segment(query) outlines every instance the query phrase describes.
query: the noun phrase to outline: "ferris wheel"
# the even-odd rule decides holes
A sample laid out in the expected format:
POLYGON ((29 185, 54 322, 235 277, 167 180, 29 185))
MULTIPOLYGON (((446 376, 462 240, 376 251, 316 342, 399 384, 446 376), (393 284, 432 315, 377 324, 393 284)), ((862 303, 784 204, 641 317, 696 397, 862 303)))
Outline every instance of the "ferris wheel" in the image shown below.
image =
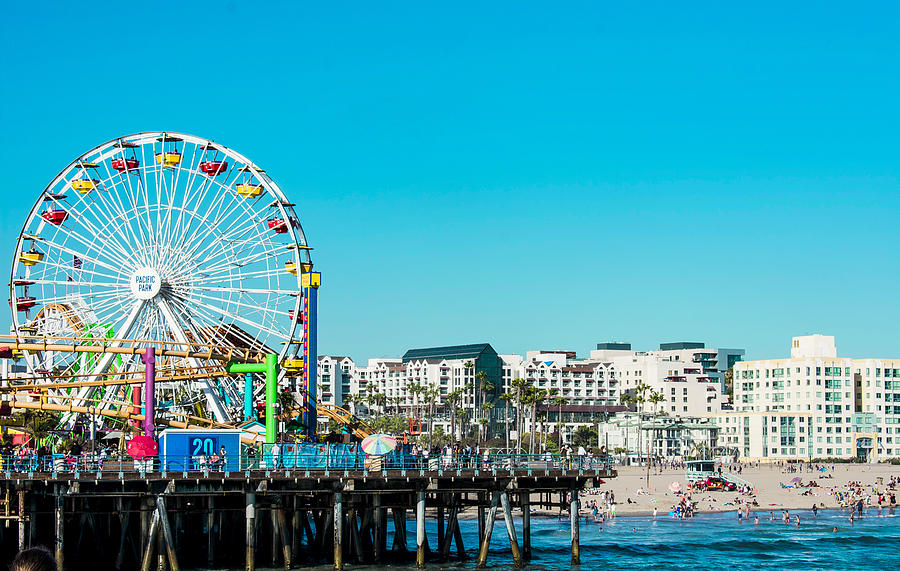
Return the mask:
MULTIPOLYGON (((18 239, 10 279, 10 302, 15 333, 24 337, 106 339, 111 346, 123 339, 205 344, 279 354, 280 360, 296 358, 303 344, 301 272, 311 269, 310 250, 293 205, 264 170, 244 156, 220 144, 184 133, 144 132, 111 140, 85 153, 64 168, 43 191, 29 213, 18 239)), ((192 371, 191 381, 157 389, 158 408, 188 411, 224 422, 236 419, 242 389, 237 379, 203 377, 203 371, 221 370, 221 364, 195 357, 162 359, 156 369, 192 371)), ((26 360, 30 373, 57 378, 64 375, 98 379, 115 372, 135 371, 144 366, 136 356, 33 351, 26 360)), ((112 390, 79 389, 78 398, 114 401, 112 390)))

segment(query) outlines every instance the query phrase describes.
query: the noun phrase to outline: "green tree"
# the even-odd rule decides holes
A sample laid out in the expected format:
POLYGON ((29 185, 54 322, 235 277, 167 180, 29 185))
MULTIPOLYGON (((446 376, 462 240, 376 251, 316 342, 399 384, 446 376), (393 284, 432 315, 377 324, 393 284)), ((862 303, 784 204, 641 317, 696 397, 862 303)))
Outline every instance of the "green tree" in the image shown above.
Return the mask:
POLYGON ((726 370, 724 376, 725 390, 725 394, 728 396, 730 401, 733 402, 734 396, 734 368, 733 366, 726 370))
POLYGON ((409 420, 407 417, 400 415, 383 414, 374 416, 368 419, 367 423, 375 432, 396 435, 401 435, 409 429, 409 420))
POLYGON ((579 426, 574 432, 572 436, 572 443, 574 447, 583 446, 586 448, 591 448, 598 444, 599 436, 598 430, 593 426, 579 426))

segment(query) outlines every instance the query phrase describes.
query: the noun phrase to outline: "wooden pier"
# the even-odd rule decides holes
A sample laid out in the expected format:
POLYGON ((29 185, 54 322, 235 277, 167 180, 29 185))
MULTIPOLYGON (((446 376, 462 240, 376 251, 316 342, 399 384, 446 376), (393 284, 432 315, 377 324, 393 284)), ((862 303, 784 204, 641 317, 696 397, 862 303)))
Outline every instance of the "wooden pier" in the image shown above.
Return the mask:
POLYGON ((160 569, 240 567, 253 571, 258 565, 291 568, 332 562, 337 571, 346 563, 365 564, 413 560, 422 569, 431 561, 475 557, 478 568, 488 566, 490 541, 497 516, 501 509, 512 556, 501 564, 523 566, 531 554, 530 507, 570 511, 573 565, 579 563, 578 493, 585 487, 592 487, 597 479, 616 476, 610 469, 520 468, 505 470, 449 470, 325 471, 255 470, 243 472, 133 473, 0 473, 0 553, 11 554, 27 546, 42 545, 54 551, 61 568, 82 568, 88 560, 92 569, 160 569), (464 545, 459 525, 461 510, 476 506, 480 545, 464 545), (425 521, 429 515, 437 520, 437 537, 428 537, 425 521), (415 541, 410 546, 406 518, 415 517, 415 541), (522 523, 518 531, 513 523, 514 508, 521 509, 522 523), (389 518, 394 532, 389 534, 389 518))

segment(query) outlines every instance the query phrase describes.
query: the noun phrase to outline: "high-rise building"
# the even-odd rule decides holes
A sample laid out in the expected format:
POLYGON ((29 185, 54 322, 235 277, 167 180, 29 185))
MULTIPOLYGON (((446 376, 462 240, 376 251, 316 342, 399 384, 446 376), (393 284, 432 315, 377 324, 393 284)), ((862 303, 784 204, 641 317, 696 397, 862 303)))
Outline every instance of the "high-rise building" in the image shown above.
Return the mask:
POLYGON ((792 338, 791 358, 747 361, 734 364, 734 412, 715 415, 720 428, 720 444, 731 446, 743 458, 766 461, 790 459, 833 458, 857 458, 865 462, 900 457, 900 359, 838 357, 834 337, 816 334, 792 338))

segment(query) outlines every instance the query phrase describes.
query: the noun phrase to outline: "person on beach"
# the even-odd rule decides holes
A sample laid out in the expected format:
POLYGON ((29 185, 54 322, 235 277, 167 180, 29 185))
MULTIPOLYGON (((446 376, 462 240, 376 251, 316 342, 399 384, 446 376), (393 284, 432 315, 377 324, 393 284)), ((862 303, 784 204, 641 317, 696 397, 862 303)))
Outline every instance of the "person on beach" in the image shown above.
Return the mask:
POLYGON ((813 511, 814 518, 817 517, 818 508, 816 504, 813 504, 812 509, 812 513, 813 511))
POLYGON ((655 506, 654 505, 653 512, 653 516, 654 522, 657 518, 658 508, 655 506))
POLYGON ((758 526, 759 524, 759 518, 757 515, 754 520, 754 525, 758 526))

